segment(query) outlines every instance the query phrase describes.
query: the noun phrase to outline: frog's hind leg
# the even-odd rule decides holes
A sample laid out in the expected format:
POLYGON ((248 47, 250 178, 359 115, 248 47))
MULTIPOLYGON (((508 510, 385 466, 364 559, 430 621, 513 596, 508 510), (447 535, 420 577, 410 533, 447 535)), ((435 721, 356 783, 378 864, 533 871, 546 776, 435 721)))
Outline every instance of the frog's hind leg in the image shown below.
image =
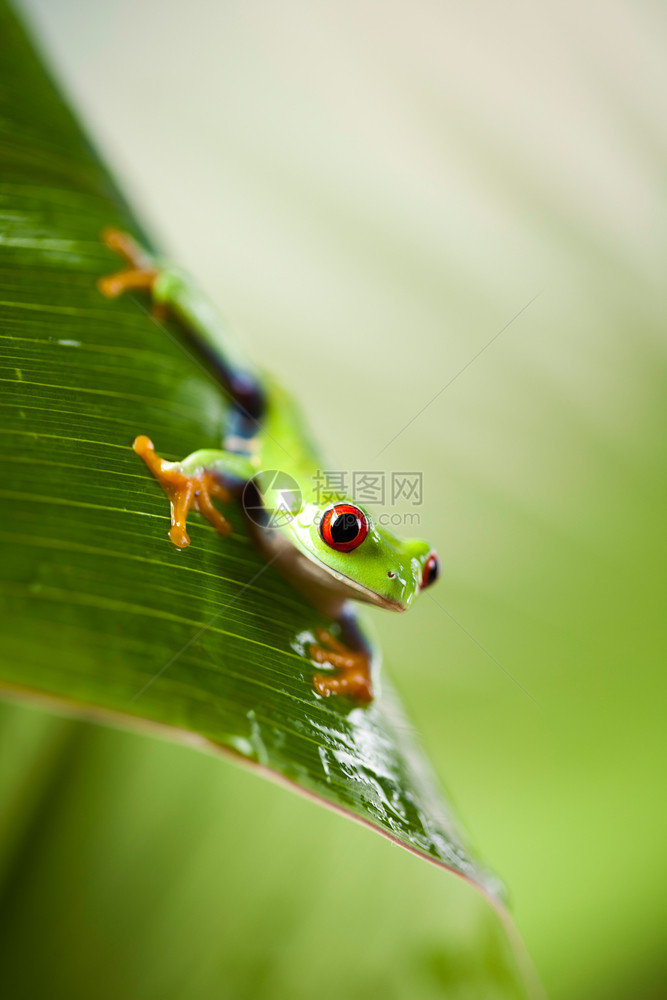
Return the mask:
POLYGON ((203 467, 196 468, 191 475, 182 469, 185 463, 169 463, 156 454, 151 440, 142 434, 136 438, 133 445, 134 451, 141 457, 160 484, 170 501, 171 509, 171 527, 169 534, 171 541, 179 548, 187 547, 190 543, 186 525, 188 513, 193 508, 202 514, 213 526, 219 534, 225 537, 232 533, 232 525, 213 504, 213 499, 229 502, 232 498, 229 492, 210 469, 203 467))
POLYGON ((339 620, 345 642, 338 639, 325 629, 318 629, 314 632, 319 645, 311 644, 308 655, 317 663, 324 664, 337 668, 337 672, 316 674, 313 679, 314 688, 321 696, 342 695, 356 701, 367 703, 373 699, 373 687, 371 669, 373 656, 371 647, 362 632, 354 614, 344 612, 339 620))
POLYGON ((151 292, 159 273, 152 258, 125 232, 110 228, 103 232, 102 237, 107 246, 121 256, 130 267, 102 278, 98 282, 98 287, 105 296, 112 298, 116 298, 126 291, 135 290, 145 290, 151 292))
POLYGON ((148 253, 127 233, 114 229, 106 229, 101 236, 107 246, 123 258, 129 267, 99 280, 98 287, 104 295, 114 298, 129 290, 147 290, 150 294, 155 318, 163 320, 168 315, 177 321, 230 397, 238 416, 235 427, 228 434, 230 440, 226 448, 242 454, 252 452, 252 439, 265 410, 265 393, 261 377, 241 348, 228 324, 211 299, 183 272, 148 253))

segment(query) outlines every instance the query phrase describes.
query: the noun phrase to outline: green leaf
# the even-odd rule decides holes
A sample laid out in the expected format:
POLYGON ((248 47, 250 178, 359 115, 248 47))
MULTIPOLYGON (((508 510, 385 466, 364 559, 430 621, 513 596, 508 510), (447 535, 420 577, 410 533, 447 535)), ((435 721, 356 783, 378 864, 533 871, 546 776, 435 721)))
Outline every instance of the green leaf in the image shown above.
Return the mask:
POLYGON ((196 448, 217 446, 224 417, 223 397, 214 382, 150 316, 144 303, 129 297, 110 303, 96 289, 97 278, 117 268, 117 259, 101 244, 100 231, 111 224, 137 232, 136 223, 5 8, 0 15, 2 34, 2 250, 0 284, 3 479, 0 490, 0 589, 4 627, 0 680, 4 689, 44 696, 96 717, 149 726, 206 749, 228 752, 368 824, 409 849, 472 880, 494 896, 500 884, 473 860, 449 809, 437 791, 387 684, 372 706, 361 708, 341 699, 318 700, 311 685, 315 668, 303 650, 314 629, 328 624, 266 564, 250 545, 239 511, 230 512, 235 534, 223 542, 206 523, 193 517, 190 549, 178 551, 167 541, 168 511, 163 493, 130 447, 135 434, 148 433, 166 458, 179 458, 196 448))

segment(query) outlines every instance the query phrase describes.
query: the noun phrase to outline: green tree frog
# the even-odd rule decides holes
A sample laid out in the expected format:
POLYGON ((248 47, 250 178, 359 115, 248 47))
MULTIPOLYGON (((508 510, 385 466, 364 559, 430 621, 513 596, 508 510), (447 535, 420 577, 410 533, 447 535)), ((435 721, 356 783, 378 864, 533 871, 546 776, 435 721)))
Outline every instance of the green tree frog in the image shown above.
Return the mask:
POLYGON ((373 519, 367 509, 350 497, 328 504, 319 504, 316 477, 323 464, 294 402, 271 378, 259 373, 246 358, 216 307, 185 273, 145 251, 129 235, 116 229, 103 233, 104 242, 124 259, 128 268, 98 281, 101 293, 113 298, 128 290, 144 290, 150 294, 155 312, 175 319, 209 364, 231 401, 221 450, 197 450, 179 462, 167 462, 158 456, 149 437, 140 434, 132 446, 161 485, 171 504, 170 541, 180 549, 190 544, 185 521, 193 508, 206 518, 223 538, 231 533, 230 523, 214 503, 242 502, 252 539, 265 557, 321 611, 338 623, 340 636, 319 629, 308 649, 311 660, 328 668, 314 676, 313 685, 320 696, 342 695, 358 702, 369 702, 373 696, 374 652, 350 605, 351 599, 399 612, 409 608, 417 594, 438 579, 440 565, 436 553, 426 541, 415 539, 400 540, 373 519))

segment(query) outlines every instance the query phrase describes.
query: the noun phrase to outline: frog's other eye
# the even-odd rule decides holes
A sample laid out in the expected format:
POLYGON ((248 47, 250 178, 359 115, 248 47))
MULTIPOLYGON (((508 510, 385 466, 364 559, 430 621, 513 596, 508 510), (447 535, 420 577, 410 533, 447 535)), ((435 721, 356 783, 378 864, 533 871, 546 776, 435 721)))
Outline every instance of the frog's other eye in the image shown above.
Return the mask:
POLYGON ((424 566, 422 574, 421 589, 424 589, 434 583, 440 575, 440 562, 436 552, 431 552, 424 566))
POLYGON ((328 546, 337 551, 348 552, 358 547, 364 540, 368 533, 368 520, 362 511, 353 504, 338 504, 326 510, 319 525, 321 537, 328 546))

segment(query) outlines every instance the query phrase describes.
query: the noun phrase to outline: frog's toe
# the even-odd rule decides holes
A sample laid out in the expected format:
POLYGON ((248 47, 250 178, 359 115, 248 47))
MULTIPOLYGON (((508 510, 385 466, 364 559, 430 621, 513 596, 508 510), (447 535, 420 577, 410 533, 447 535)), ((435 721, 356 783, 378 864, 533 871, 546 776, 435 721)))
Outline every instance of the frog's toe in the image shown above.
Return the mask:
POLYGON ((347 670, 340 674, 333 675, 316 674, 313 679, 313 685, 315 689, 321 696, 326 697, 333 695, 345 696, 353 700, 367 703, 373 700, 373 693, 372 684, 368 670, 364 668, 347 670))
POLYGON ((177 523, 179 524, 173 524, 168 533, 170 539, 174 545, 180 549, 188 547, 190 544, 190 538, 184 524, 177 523))
POLYGON ((311 644, 309 648, 309 655, 316 663, 327 664, 337 669, 336 673, 315 675, 313 682, 315 690, 321 695, 325 697, 335 694, 345 696, 357 701, 370 702, 373 698, 373 692, 371 674, 371 657, 366 651, 351 649, 324 629, 317 629, 315 635, 321 645, 311 644))
POLYGON ((117 272, 111 275, 100 278, 97 283, 98 288, 106 297, 113 298, 120 296, 123 292, 131 290, 144 290, 151 291, 158 274, 157 270, 150 268, 133 268, 117 272))

